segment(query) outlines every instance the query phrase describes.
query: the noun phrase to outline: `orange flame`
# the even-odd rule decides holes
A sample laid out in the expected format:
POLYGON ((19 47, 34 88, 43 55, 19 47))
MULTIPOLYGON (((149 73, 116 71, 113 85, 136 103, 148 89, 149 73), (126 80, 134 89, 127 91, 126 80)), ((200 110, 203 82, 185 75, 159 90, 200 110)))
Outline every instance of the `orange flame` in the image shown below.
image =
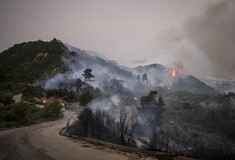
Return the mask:
MULTIPOLYGON (((177 73, 177 70, 175 68, 171 70, 171 75, 173 78, 176 77, 177 73)), ((174 83, 172 82, 175 80, 171 79, 173 80, 169 81, 168 88, 170 90, 174 83)))
POLYGON ((176 77, 177 72, 176 69, 174 69, 171 71, 172 77, 176 77))

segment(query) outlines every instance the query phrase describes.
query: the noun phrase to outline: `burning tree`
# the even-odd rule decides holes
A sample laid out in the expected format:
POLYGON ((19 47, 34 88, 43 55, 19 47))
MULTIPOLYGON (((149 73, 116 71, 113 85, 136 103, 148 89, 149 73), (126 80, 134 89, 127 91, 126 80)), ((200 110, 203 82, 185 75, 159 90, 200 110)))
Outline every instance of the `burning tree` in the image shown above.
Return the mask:
POLYGON ((172 69, 171 72, 172 77, 176 77, 177 72, 176 69, 172 69))
POLYGON ((177 74, 177 71, 174 67, 171 71, 171 77, 172 77, 170 81, 169 82, 168 89, 170 90, 173 85, 173 83, 174 79, 172 78, 175 78, 177 74))

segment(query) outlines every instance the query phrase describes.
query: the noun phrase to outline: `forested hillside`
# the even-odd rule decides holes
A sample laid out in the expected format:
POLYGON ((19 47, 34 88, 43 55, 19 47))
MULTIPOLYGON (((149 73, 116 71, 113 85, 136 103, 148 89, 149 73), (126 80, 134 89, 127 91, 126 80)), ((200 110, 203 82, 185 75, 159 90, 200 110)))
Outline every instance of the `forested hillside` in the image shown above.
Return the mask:
POLYGON ((11 90, 14 92, 20 91, 20 89, 24 83, 31 84, 35 83, 36 81, 47 77, 48 76, 55 74, 65 69, 61 57, 63 55, 66 53, 66 49, 62 43, 55 39, 49 42, 38 41, 17 44, 4 51, 0 55, 0 79, 1 83, 0 90, 11 90))

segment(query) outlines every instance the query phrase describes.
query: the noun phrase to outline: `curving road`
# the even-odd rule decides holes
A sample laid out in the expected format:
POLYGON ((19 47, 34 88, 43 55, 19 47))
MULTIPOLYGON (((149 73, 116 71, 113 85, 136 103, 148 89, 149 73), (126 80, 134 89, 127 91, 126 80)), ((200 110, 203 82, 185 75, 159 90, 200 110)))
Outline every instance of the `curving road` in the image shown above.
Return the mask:
POLYGON ((63 114, 65 115, 62 119, 55 121, 27 127, 13 129, 0 132, 0 160, 54 160, 52 159, 61 160, 119 160, 134 159, 133 155, 128 154, 115 151, 101 146, 97 146, 89 143, 64 137, 58 133, 60 129, 66 126, 67 121, 75 118, 75 115, 71 112, 67 111, 63 114))

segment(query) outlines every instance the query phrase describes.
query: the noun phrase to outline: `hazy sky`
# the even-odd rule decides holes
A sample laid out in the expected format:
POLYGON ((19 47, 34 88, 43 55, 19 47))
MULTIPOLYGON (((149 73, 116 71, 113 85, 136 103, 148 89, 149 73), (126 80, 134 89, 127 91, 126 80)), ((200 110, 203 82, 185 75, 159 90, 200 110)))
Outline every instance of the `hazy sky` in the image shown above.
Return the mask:
POLYGON ((66 43, 79 48, 100 52, 105 54, 107 58, 115 60, 121 64, 133 67, 141 64, 158 63, 166 65, 170 67, 177 67, 181 72, 193 74, 202 77, 206 77, 235 80, 235 0, 0 0, 0 52, 17 43, 41 39, 48 40, 55 38, 59 39, 66 43))

